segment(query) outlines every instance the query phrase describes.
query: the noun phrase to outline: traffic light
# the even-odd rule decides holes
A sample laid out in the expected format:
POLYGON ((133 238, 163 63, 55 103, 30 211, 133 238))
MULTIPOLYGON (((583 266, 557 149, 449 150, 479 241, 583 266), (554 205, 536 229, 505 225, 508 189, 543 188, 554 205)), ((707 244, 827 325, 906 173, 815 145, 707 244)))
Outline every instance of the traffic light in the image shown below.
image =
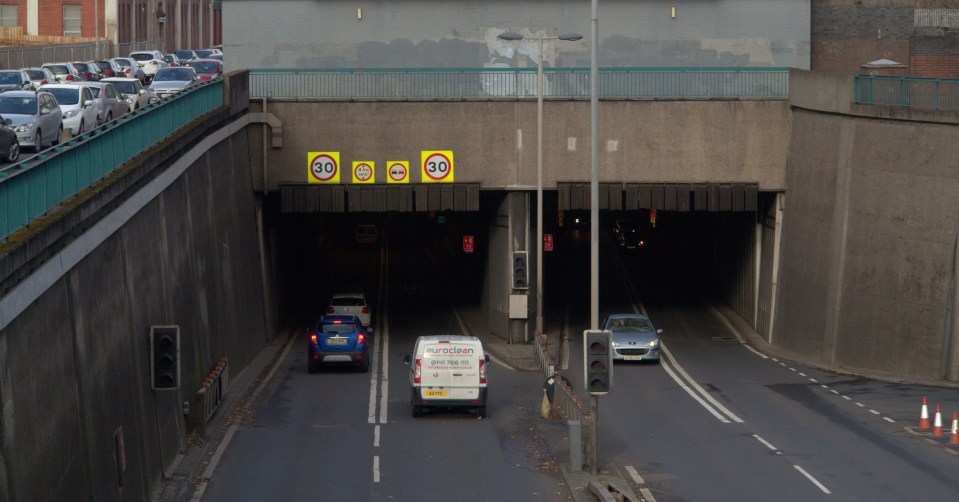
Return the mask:
POLYGON ((512 271, 512 284, 513 289, 529 289, 528 274, 528 268, 527 251, 514 251, 512 256, 513 260, 512 271))
POLYGON ((161 390, 168 389, 177 389, 179 382, 179 326, 152 326, 150 333, 152 388, 161 390))
POLYGON ((592 395, 605 395, 610 391, 612 380, 612 364, 611 331, 587 330, 583 334, 584 344, 584 381, 587 391, 592 395))

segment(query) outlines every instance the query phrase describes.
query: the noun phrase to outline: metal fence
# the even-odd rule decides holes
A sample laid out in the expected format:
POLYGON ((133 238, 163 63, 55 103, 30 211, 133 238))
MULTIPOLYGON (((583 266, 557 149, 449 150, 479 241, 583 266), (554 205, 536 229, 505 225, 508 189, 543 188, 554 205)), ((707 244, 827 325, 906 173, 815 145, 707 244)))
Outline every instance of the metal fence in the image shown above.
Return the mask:
POLYGON ((854 99, 857 104, 894 106, 905 108, 917 108, 941 110, 959 110, 959 80, 951 79, 921 78, 900 76, 855 75, 854 80, 854 99))
MULTIPOLYGON (((250 69, 250 98, 285 100, 421 100, 510 99, 537 98, 537 70, 533 68, 458 68, 450 69, 250 69)), ((788 97, 789 68, 607 68, 599 70, 599 97, 617 99, 755 99, 788 97)), ((586 68, 544 68, 543 98, 590 99, 590 70, 586 68)))
POLYGON ((52 148, 44 150, 23 162, 0 169, 0 237, 6 242, 12 233, 23 227, 55 206, 89 186, 130 159, 153 146, 167 136, 202 115, 222 106, 224 102, 224 79, 214 79, 128 114, 52 148), (149 115, 151 127, 143 127, 144 122, 136 119, 149 115))
POLYGON ((154 40, 126 43, 114 45, 108 40, 75 44, 51 45, 28 45, 0 47, 0 69, 16 69, 28 67, 37 67, 47 63, 70 61, 88 61, 97 58, 108 58, 126 56, 131 52, 138 50, 153 50, 163 46, 163 40, 154 40))

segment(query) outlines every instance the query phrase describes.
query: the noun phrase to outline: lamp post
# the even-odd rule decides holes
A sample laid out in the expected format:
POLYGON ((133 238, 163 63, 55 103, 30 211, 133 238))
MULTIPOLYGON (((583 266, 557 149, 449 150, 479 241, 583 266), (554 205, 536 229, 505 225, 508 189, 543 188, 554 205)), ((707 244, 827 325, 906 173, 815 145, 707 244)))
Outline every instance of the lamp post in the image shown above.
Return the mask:
MULTIPOLYGON (((575 33, 565 33, 558 36, 548 36, 538 35, 534 37, 538 44, 537 59, 537 172, 537 195, 536 220, 537 234, 536 265, 536 335, 542 334, 544 322, 543 315, 543 190, 542 170, 543 148, 543 40, 552 40, 575 41, 582 39, 582 35, 575 33)), ((503 32, 498 37, 504 40, 515 41, 525 39, 524 35, 514 32, 503 32)))

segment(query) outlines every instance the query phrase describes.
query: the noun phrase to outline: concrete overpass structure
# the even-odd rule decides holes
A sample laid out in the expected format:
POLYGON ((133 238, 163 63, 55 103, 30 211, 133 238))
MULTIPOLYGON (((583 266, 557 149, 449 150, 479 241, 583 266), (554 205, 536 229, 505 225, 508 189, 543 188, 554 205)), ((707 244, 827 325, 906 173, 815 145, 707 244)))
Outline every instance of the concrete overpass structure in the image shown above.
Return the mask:
MULTIPOLYGON (((529 147, 529 132, 537 126, 531 102, 352 103, 247 101, 246 73, 229 74, 224 106, 198 119, 4 243, 0 282, 0 402, 3 406, 0 492, 5 499, 144 500, 184 441, 196 417, 182 409, 221 356, 229 357, 231 371, 240 371, 278 328, 273 222, 262 213, 265 201, 301 190, 321 190, 304 183, 306 152, 337 149, 358 160, 416 159, 421 149, 454 149, 458 183, 503 194, 497 214, 516 224, 510 231, 491 231, 491 271, 508 252, 512 236, 529 235, 529 197, 535 186, 535 150, 529 147), (151 325, 179 324, 182 338, 181 390, 151 391, 148 335, 151 325)), ((792 72, 789 100, 694 102, 602 102, 603 185, 626 195, 630 186, 755 186, 758 204, 723 227, 734 239, 713 254, 721 272, 715 293, 784 356, 833 369, 910 380, 959 381, 956 294, 959 174, 954 168, 959 120, 954 114, 852 105, 852 78, 799 71, 792 72)), ((583 112, 585 102, 549 102, 546 157, 547 186, 559 193, 588 179, 582 143, 589 131, 570 117, 583 112)), ((487 296, 489 315, 504 317, 503 291, 487 296)), ((692 190, 690 210, 710 210, 708 189, 701 209, 692 190)), ((325 190, 377 190, 382 187, 336 186, 325 190)), ((498 288, 502 281, 490 276, 485 287, 498 288)))

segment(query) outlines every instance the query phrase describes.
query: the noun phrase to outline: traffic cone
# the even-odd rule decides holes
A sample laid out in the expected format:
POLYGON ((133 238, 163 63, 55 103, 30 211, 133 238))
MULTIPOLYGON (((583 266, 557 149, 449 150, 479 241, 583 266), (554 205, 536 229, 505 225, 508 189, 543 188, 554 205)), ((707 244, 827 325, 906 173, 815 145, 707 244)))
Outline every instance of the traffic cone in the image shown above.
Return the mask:
POLYGON ((926 397, 923 397, 919 424, 918 429, 930 429, 931 427, 929 417, 926 397))
POLYGON ((944 436, 942 425, 940 405, 936 404, 936 411, 934 421, 932 436, 935 437, 940 437, 944 436))
POLYGON ((959 413, 954 411, 952 423, 950 439, 949 440, 949 444, 955 445, 959 445, 959 413))

